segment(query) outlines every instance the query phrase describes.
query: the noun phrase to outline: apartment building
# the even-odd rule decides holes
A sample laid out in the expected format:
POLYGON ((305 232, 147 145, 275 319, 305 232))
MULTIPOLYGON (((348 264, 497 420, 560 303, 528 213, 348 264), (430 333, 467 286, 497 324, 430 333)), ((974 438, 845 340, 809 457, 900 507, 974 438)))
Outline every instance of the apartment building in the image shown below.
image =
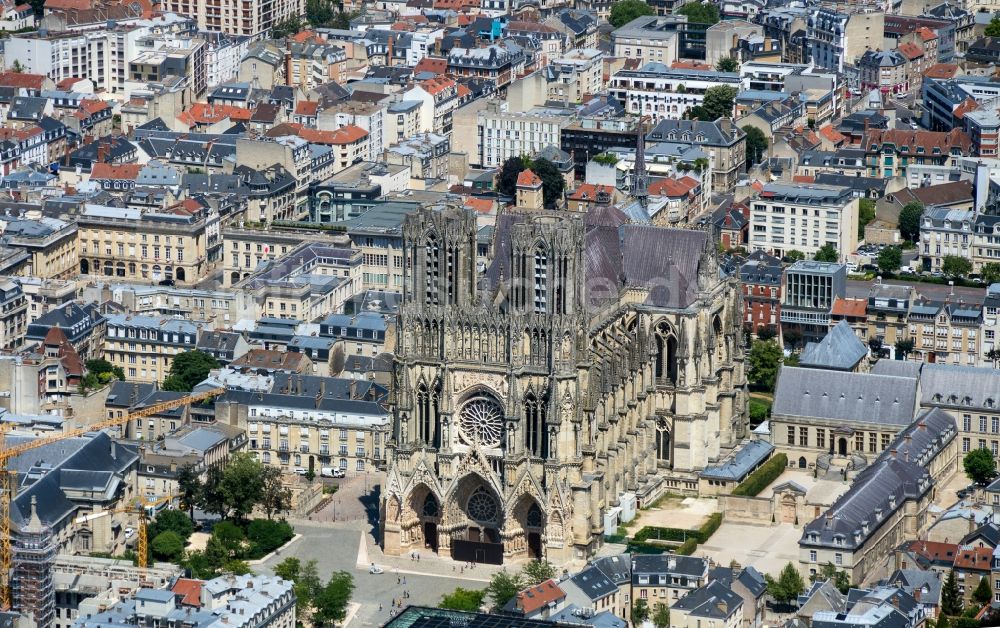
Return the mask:
POLYGON ((205 208, 189 211, 170 212, 154 210, 141 210, 88 204, 75 216, 78 227, 80 274, 132 280, 158 281, 173 281, 179 284, 191 284, 201 280, 208 269, 210 260, 216 259, 221 250, 220 217, 213 209, 205 208))
POLYGON ((572 122, 572 117, 565 110, 549 108, 539 108, 524 112, 510 112, 508 102, 492 100, 477 114, 478 143, 477 165, 484 168, 500 167, 508 158, 536 154, 549 145, 559 146, 561 142, 561 131, 572 122))
POLYGON ((769 255, 762 251, 754 251, 740 268, 740 281, 743 288, 744 328, 755 334, 764 329, 776 331, 780 323, 781 283, 783 270, 780 259, 769 255))
POLYGON ((916 290, 911 286, 888 284, 878 281, 870 288, 867 300, 867 339, 877 338, 882 342, 883 352, 887 352, 887 358, 896 360, 896 342, 910 338, 908 323, 909 310, 916 297, 916 290))
POLYGON ((67 279, 75 276, 78 269, 78 226, 75 222, 44 215, 39 209, 20 213, 19 218, 5 217, 2 233, 5 246, 23 250, 30 256, 23 266, 24 275, 41 279, 67 279))
POLYGON ((845 65, 854 65, 866 50, 883 48, 884 13, 879 12, 863 13, 845 13, 829 8, 816 8, 810 13, 807 23, 807 34, 811 60, 817 67, 844 72, 845 65))
POLYGON ((860 74, 860 85, 862 90, 868 91, 876 89, 885 94, 903 94, 910 91, 908 59, 898 50, 868 50, 863 54, 858 63, 860 74))
POLYGON ((728 118, 722 118, 714 122, 666 119, 659 122, 646 135, 647 143, 659 142, 668 145, 676 145, 682 148, 691 147, 697 148, 704 152, 710 164, 708 172, 711 177, 711 192, 716 193, 726 193, 735 187, 745 167, 746 153, 746 133, 728 118))
POLYGON ((864 135, 862 147, 866 154, 866 163, 871 177, 890 178, 906 174, 907 165, 952 165, 954 160, 970 153, 972 149, 972 143, 968 135, 958 127, 946 132, 922 131, 895 129, 884 130, 878 129, 870 130, 864 135))
POLYGON ((235 227, 225 227, 222 233, 225 244, 222 257, 223 273, 223 288, 230 288, 255 272, 262 262, 272 262, 288 254, 302 244, 315 242, 337 247, 349 246, 350 239, 342 233, 323 232, 314 230, 276 229, 267 230, 235 227))
POLYGON ((765 186, 759 197, 751 202, 751 220, 750 241, 751 249, 765 251, 780 257, 792 250, 800 251, 810 258, 823 246, 829 245, 835 248, 842 259, 857 248, 858 238, 859 202, 850 188, 815 184, 807 185, 794 185, 782 183, 772 183, 765 186))
POLYGON ((247 36, 255 40, 265 35, 273 26, 290 18, 305 15, 305 0, 274 0, 270 2, 241 2, 237 0, 167 0, 162 6, 162 10, 179 14, 197 20, 198 30, 219 31, 230 35, 247 36))
POLYGON ((21 346, 27 330, 27 320, 28 302, 18 282, 7 278, 0 278, 0 349, 6 352, 15 350, 21 346))
POLYGON ((104 358, 114 365, 123 367, 128 381, 137 382, 159 383, 168 375, 173 357, 179 353, 196 349, 201 330, 207 328, 204 322, 184 319, 138 315, 107 314, 107 331, 104 344, 104 358))
POLYGON ((623 104, 627 112, 634 115, 648 116, 656 122, 665 119, 683 119, 690 108, 701 105, 706 91, 713 86, 729 85, 738 90, 741 83, 740 74, 701 70, 675 69, 658 62, 649 62, 637 70, 620 70, 612 76, 609 87, 609 94, 623 104))
POLYGON ((678 58, 679 36, 676 24, 686 22, 686 18, 679 16, 644 16, 635 19, 613 31, 611 35, 614 56, 619 58, 636 59, 645 62, 657 62, 669 66, 678 58))
POLYGON ((997 158, 1000 154, 998 150, 1000 146, 1000 117, 996 110, 984 109, 967 112, 963 118, 965 130, 971 141, 975 155, 988 158, 997 158))
POLYGON ((709 564, 707 560, 700 557, 669 554, 654 555, 634 554, 631 575, 632 600, 646 600, 650 608, 658 602, 671 606, 692 591, 708 583, 709 564))
POLYGON ((982 362, 980 347, 983 312, 982 307, 972 304, 944 302, 920 301, 911 306, 908 319, 909 337, 914 343, 914 348, 908 359, 933 363, 974 366, 982 362))
POLYGON ((597 94, 603 90, 603 52, 596 49, 574 49, 559 57, 552 59, 544 69, 551 76, 548 88, 548 99, 557 102, 582 102, 584 96, 597 94))
POLYGON ((388 391, 372 382, 305 375, 276 375, 276 385, 269 393, 230 390, 216 402, 216 419, 245 428, 249 439, 248 450, 264 463, 280 467, 288 473, 296 469, 311 469, 318 475, 321 467, 332 467, 354 472, 362 472, 384 465, 385 444, 389 437, 389 414, 383 405, 388 391))

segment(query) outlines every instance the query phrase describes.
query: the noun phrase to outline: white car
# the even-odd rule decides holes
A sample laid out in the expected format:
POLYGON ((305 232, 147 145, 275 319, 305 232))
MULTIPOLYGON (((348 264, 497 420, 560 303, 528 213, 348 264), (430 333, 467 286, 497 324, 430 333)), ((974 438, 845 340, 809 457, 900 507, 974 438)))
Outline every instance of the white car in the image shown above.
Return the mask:
POLYGON ((125 528, 124 533, 125 538, 128 539, 130 538, 135 534, 135 530, 133 528, 129 527, 130 528, 125 528))
POLYGON ((295 474, 304 476, 307 472, 305 468, 297 467, 293 469, 295 474))
POLYGON ((321 477, 338 478, 344 478, 346 474, 344 470, 339 468, 323 467, 320 473, 321 477))

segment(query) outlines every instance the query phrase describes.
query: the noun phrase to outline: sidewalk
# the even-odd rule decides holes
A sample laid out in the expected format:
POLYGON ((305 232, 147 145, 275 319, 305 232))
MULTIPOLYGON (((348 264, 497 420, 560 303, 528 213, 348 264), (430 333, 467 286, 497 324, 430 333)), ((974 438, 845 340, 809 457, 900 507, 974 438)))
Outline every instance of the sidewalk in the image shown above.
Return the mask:
POLYGON ((384 555, 381 548, 368 533, 362 535, 359 545, 357 567, 367 569, 373 563, 384 568, 388 574, 413 575, 446 578, 459 578, 470 581, 488 583, 494 574, 507 568, 508 571, 518 571, 525 561, 503 565, 476 564, 471 570, 467 564, 455 561, 448 557, 439 556, 427 550, 417 552, 419 560, 413 559, 409 553, 399 556, 384 555))

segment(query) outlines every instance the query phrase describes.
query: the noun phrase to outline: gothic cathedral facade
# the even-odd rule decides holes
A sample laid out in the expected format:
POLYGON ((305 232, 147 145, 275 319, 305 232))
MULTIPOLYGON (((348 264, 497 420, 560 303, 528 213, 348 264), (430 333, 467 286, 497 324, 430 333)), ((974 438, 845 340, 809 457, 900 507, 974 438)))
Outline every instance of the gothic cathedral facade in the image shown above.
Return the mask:
POLYGON ((735 279, 719 273, 716 245, 710 233, 630 224, 622 212, 603 204, 586 215, 549 212, 498 216, 487 261, 478 259, 476 218, 463 208, 426 208, 406 218, 403 227, 405 282, 397 329, 397 356, 392 397, 393 427, 386 453, 389 467, 381 504, 381 536, 387 555, 427 549, 462 560, 494 563, 526 557, 544 558, 557 564, 590 556, 599 547, 604 533, 604 515, 627 493, 646 504, 667 490, 697 490, 697 471, 727 455, 748 434, 739 290, 735 279))

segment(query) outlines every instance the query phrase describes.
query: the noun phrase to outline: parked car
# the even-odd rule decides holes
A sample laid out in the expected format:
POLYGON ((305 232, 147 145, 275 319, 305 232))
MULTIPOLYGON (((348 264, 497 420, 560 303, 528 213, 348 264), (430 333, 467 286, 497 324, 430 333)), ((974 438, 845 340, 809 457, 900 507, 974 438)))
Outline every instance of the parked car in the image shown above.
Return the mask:
POLYGON ((307 472, 305 468, 300 467, 296 467, 295 469, 294 467, 294 473, 298 475, 302 475, 303 476, 307 474, 307 472))

